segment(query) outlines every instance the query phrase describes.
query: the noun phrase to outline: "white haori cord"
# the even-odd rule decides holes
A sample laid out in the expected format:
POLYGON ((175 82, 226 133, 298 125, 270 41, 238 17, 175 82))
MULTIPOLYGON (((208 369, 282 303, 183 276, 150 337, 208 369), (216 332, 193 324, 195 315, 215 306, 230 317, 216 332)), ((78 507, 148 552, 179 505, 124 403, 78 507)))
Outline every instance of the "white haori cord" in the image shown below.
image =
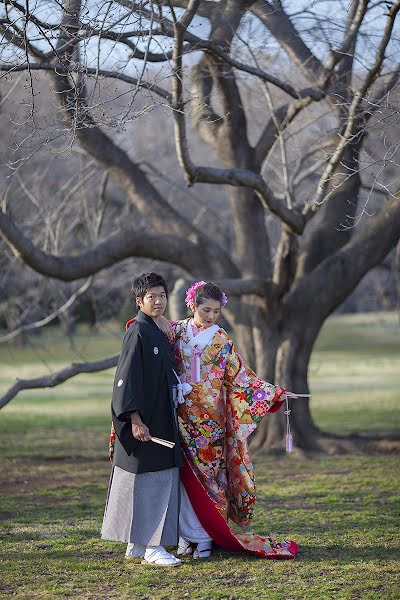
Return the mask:
POLYGON ((193 389, 191 385, 185 382, 182 382, 179 376, 174 369, 173 372, 178 382, 174 387, 177 393, 177 404, 181 404, 185 403, 185 399, 184 396, 188 395, 192 390, 193 389))
MULTIPOLYGON (((178 382, 174 387, 177 394, 177 403, 185 403, 184 395, 186 395, 193 389, 190 385, 186 383, 182 383, 177 373, 173 370, 175 376, 178 382)), ((157 444, 170 448, 172 448, 175 446, 175 442, 174 442, 153 436, 150 436, 152 441, 157 444)))
POLYGON ((301 397, 305 398, 305 397, 309 398, 311 394, 298 394, 290 392, 286 392, 285 394, 286 408, 285 412, 286 418, 286 452, 291 453, 293 450, 293 437, 291 433, 290 422, 290 417, 291 411, 289 408, 289 399, 297 398, 301 397))

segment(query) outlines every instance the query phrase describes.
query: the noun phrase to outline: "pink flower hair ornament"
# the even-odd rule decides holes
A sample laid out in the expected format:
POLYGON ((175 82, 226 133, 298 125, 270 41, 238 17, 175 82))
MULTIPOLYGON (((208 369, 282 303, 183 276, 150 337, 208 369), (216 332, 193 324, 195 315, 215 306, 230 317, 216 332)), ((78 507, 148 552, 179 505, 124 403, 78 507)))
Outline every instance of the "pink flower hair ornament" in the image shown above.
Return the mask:
MULTIPOLYGON (((195 301, 196 293, 197 289, 201 287, 208 282, 202 281, 198 281, 186 291, 185 305, 194 311, 195 307, 195 301)), ((227 304, 227 298, 226 294, 222 291, 221 308, 227 304)))

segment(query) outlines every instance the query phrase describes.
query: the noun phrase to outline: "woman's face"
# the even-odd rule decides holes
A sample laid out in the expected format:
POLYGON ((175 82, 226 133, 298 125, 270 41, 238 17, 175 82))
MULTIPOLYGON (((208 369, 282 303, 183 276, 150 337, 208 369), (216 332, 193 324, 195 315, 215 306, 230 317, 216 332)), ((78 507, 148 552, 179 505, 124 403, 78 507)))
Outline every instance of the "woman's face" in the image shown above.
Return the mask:
POLYGON ((196 326, 200 327, 207 328, 211 326, 215 323, 219 316, 221 310, 221 306, 220 302, 212 299, 207 299, 202 302, 194 311, 194 321, 196 326))

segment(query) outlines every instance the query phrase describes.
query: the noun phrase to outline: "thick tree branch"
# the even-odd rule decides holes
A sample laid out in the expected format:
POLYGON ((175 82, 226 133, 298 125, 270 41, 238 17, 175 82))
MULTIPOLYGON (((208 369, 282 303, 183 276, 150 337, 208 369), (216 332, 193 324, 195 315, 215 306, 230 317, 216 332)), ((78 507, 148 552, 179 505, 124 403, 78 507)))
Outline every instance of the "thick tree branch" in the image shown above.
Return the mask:
POLYGON ((212 42, 200 41, 193 46, 193 50, 197 50, 201 49, 207 52, 214 57, 220 59, 223 63, 228 64, 232 67, 255 76, 261 80, 274 85, 295 99, 310 98, 317 101, 321 100, 324 96, 324 92, 316 88, 312 88, 308 87, 303 89, 298 90, 290 84, 270 73, 260 68, 245 64, 233 58, 228 54, 218 49, 212 42))
MULTIPOLYGON (((182 164, 185 171, 188 183, 191 185, 197 182, 229 185, 237 187, 243 187, 252 189, 256 192, 263 206, 277 216, 295 232, 299 234, 302 233, 305 225, 305 220, 301 214, 295 209, 290 209, 282 202, 276 198, 271 189, 262 177, 252 171, 238 168, 234 169, 228 169, 199 166, 195 166, 190 159, 187 153, 182 164)), ((185 152, 185 144, 180 148, 185 152)))
POLYGON ((211 105, 212 90, 213 88, 212 77, 206 59, 202 58, 197 65, 192 68, 191 73, 192 84, 191 95, 192 122, 197 132, 205 142, 215 149, 218 147, 218 135, 223 123, 223 117, 214 111, 211 105))
MULTIPOLYGON (((137 88, 142 88, 154 93, 159 96, 165 99, 169 104, 171 100, 171 96, 168 91, 153 83, 141 80, 116 71, 112 71, 101 69, 97 69, 85 67, 78 68, 78 64, 68 68, 68 74, 93 75, 97 77, 112 78, 129 84, 137 88)), ((57 63, 51 62, 33 62, 16 64, 6 63, 0 64, 0 70, 9 73, 24 71, 28 70, 35 71, 49 71, 56 74, 64 70, 64 65, 57 63)))
MULTIPOLYGON (((344 228, 345 221, 351 222, 357 212, 361 181, 359 167, 359 154, 362 139, 353 144, 346 146, 341 162, 334 175, 335 188, 330 199, 320 207, 321 214, 317 225, 303 241, 298 263, 296 279, 311 271, 326 258, 334 253, 348 242, 354 232, 352 227, 344 228)), ((312 218, 316 211, 307 211, 307 203, 304 210, 307 219, 312 218)))
POLYGON ((50 375, 31 379, 17 379, 14 385, 10 387, 6 393, 0 397, 0 409, 4 408, 20 391, 28 389, 35 389, 53 387, 57 386, 71 378, 82 373, 92 373, 109 369, 114 367, 118 364, 119 354, 111 357, 97 361, 80 363, 74 363, 63 369, 50 375))
POLYGON ((295 275, 298 249, 298 238, 286 227, 282 227, 280 238, 276 251, 274 262, 273 283, 275 287, 275 294, 280 298, 289 290, 295 275))
POLYGON ((285 301, 286 310, 293 311, 296 306, 304 306, 304 319, 308 311, 318 313, 321 323, 335 310, 355 288, 367 272, 382 262, 385 257, 398 243, 400 236, 400 193, 395 197, 389 198, 378 214, 370 219, 367 227, 356 235, 338 251, 326 258, 307 276, 302 277, 295 285, 285 301))
POLYGON ((179 162, 187 179, 187 175, 193 167, 189 154, 186 132, 186 126, 184 108, 183 85, 182 56, 182 48, 184 36, 187 25, 193 19, 199 0, 190 0, 188 9, 181 18, 174 23, 173 71, 172 78, 172 103, 174 122, 176 149, 179 162))
POLYGON ((258 279, 254 278, 250 279, 230 279, 218 278, 216 282, 229 296, 240 297, 246 295, 258 295, 262 298, 275 291, 274 285, 271 280, 258 279))
MULTIPOLYGON (((220 58, 208 54, 207 61, 211 72, 214 92, 218 102, 222 107, 223 120, 219 128, 215 148, 219 158, 226 169, 240 169, 260 175, 254 160, 254 151, 249 142, 246 106, 242 98, 243 88, 239 85, 235 69, 220 58)), ((235 254, 245 277, 261 277, 267 280, 271 278, 272 271, 270 258, 271 250, 265 218, 265 207, 254 189, 244 186, 235 186, 228 191, 235 242, 235 254), (250 238, 252 243, 247 243, 250 238)), ((209 38, 212 44, 227 54, 232 53, 232 43, 238 32, 244 16, 252 1, 229 0, 219 3, 219 10, 212 22, 212 27, 209 38)))
POLYGON ((65 118, 70 126, 75 129, 76 135, 83 149, 108 171, 113 178, 125 189, 131 201, 136 207, 159 232, 174 232, 188 236, 195 233, 194 228, 186 219, 169 205, 151 183, 141 168, 129 158, 126 152, 116 145, 109 136, 104 133, 91 117, 84 100, 70 84, 68 73, 62 74, 51 73, 58 99, 62 104, 65 118))
POLYGON ((280 2, 267 2, 264 0, 260 0, 251 7, 251 12, 258 17, 261 22, 265 25, 305 76, 314 83, 319 81, 321 77, 325 74, 325 69, 323 65, 307 46, 294 26, 289 17, 285 12, 280 2))
POLYGON ((0 230, 9 244, 27 265, 41 274, 66 281, 72 281, 91 275, 120 261, 130 257, 152 258, 158 260, 175 264, 194 274, 200 271, 213 268, 207 261, 207 252, 200 249, 197 243, 171 235, 139 233, 132 229, 123 230, 92 248, 83 251, 79 254, 70 256, 57 256, 46 253, 33 244, 15 224, 7 214, 0 212, 0 230), (203 258, 199 261, 199 252, 203 258))

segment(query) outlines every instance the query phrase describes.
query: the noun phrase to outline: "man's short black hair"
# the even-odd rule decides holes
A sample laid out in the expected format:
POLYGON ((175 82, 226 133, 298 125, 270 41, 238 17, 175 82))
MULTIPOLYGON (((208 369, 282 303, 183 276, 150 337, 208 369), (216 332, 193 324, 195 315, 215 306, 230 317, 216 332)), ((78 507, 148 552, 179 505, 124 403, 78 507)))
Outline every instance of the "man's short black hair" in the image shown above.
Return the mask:
POLYGON ((139 298, 143 299, 149 289, 154 287, 161 286, 164 288, 167 297, 168 299, 168 289, 167 284, 163 277, 157 273, 151 272, 146 272, 137 277, 133 282, 132 287, 132 292, 136 299, 139 298))

